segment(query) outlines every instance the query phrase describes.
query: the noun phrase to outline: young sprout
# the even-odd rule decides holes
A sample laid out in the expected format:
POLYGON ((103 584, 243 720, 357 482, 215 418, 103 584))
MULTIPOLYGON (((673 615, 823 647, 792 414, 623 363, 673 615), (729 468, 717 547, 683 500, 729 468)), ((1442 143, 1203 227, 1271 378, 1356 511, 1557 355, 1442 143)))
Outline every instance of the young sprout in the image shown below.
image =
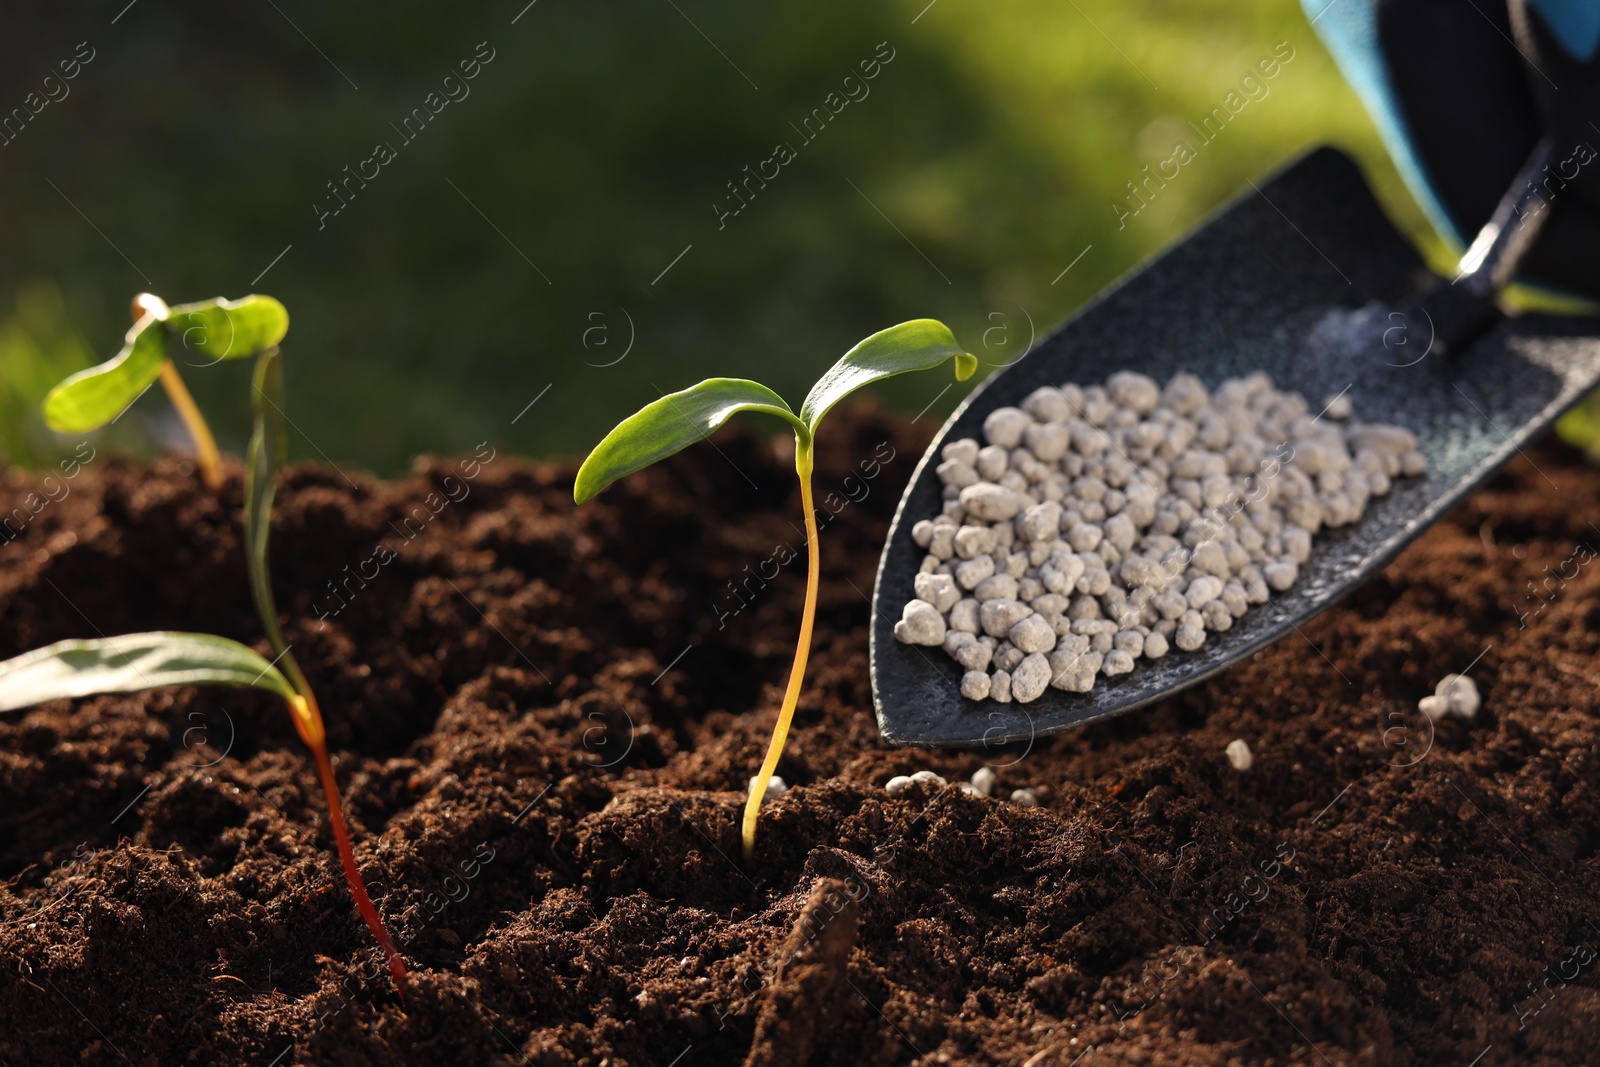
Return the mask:
POLYGON ((795 464, 800 484, 808 550, 809 569, 799 638, 788 684, 764 761, 752 782, 743 817, 742 836, 746 863, 752 861, 759 808, 779 762, 800 693, 810 648, 819 586, 820 554, 811 483, 815 434, 825 414, 844 397, 867 384, 910 371, 930 369, 954 358, 956 379, 966 381, 977 367, 977 359, 963 350, 945 324, 921 318, 883 330, 858 343, 816 382, 796 415, 778 394, 752 380, 713 378, 649 404, 614 428, 594 449, 578 470, 573 498, 580 505, 621 478, 669 456, 711 435, 736 413, 748 411, 771 414, 789 423, 796 440, 795 464))
POLYGON ((406 970, 404 960, 384 926, 357 866, 326 743, 324 724, 316 698, 280 632, 268 566, 268 538, 276 475, 284 460, 281 365, 276 347, 270 347, 257 358, 253 383, 254 428, 247 457, 245 527, 247 566, 254 601, 275 657, 270 661, 239 642, 207 634, 161 631, 90 640, 65 640, 0 663, 0 712, 52 700, 137 691, 173 685, 235 685, 269 691, 284 700, 297 733, 313 755, 343 870, 359 912, 384 952, 398 992, 404 1001, 406 970))
POLYGON ((43 412, 48 427, 62 433, 82 433, 101 428, 116 419, 159 378, 194 443, 204 483, 213 491, 221 486, 220 456, 209 428, 182 379, 172 355, 178 347, 215 362, 252 356, 280 343, 286 333, 289 318, 282 304, 268 296, 248 296, 236 301, 219 298, 169 308, 159 297, 145 292, 134 298, 131 309, 134 321, 121 351, 109 361, 76 373, 56 385, 44 399, 43 412))

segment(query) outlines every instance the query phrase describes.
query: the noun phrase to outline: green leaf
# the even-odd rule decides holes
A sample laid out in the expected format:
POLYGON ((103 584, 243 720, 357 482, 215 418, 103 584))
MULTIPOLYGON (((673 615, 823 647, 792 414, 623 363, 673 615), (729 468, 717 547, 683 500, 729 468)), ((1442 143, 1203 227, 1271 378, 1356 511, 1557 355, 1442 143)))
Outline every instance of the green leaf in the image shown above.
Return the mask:
POLYGON ((127 332, 124 348, 112 359, 69 376, 50 390, 43 403, 44 419, 51 429, 63 433, 83 433, 103 427, 118 417, 156 381, 168 354, 166 333, 153 316, 147 315, 127 332))
POLYGON ((269 296, 251 295, 236 300, 216 299, 173 306, 165 322, 175 341, 174 348, 190 354, 207 363, 249 357, 280 343, 286 334, 289 323, 288 313, 280 302, 269 296))
POLYGON ((788 421, 802 440, 810 439, 807 429, 778 394, 754 381, 716 377, 655 401, 619 424, 591 452, 578 472, 574 488, 574 501, 583 503, 619 479, 655 463, 711 435, 736 413, 747 411, 768 413, 788 421))
MULTIPOLYGON (((254 423, 246 458, 245 536, 248 571, 255 605, 274 652, 282 656, 285 646, 278 624, 270 577, 269 544, 271 513, 275 496, 276 476, 285 461, 287 444, 284 428, 282 363, 277 349, 270 348, 259 356, 254 368, 251 395, 254 423)), ((290 674, 299 674, 290 660, 290 674)))
POLYGON ((133 692, 165 686, 217 684, 251 687, 272 692, 292 702, 296 691, 272 663, 243 644, 218 636, 179 632, 150 632, 93 640, 64 640, 0 663, 0 711, 9 711, 50 700, 85 697, 96 694, 133 692))
POLYGON ((857 344, 818 380, 800 408, 800 417, 812 434, 828 411, 847 395, 868 384, 903 373, 933 368, 954 357, 956 380, 965 382, 977 369, 977 359, 963 350, 946 325, 931 319, 918 319, 899 324, 874 334, 857 344))

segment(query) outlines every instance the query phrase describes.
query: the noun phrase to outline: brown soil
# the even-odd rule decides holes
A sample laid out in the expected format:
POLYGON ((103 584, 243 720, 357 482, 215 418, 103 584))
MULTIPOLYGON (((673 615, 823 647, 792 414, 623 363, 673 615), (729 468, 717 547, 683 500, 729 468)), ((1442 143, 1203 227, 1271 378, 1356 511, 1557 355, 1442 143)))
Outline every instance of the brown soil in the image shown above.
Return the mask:
MULTIPOLYGON (((818 491, 837 490, 886 440, 898 455, 828 527, 814 664, 781 772, 793 788, 766 808, 755 866, 737 864, 741 793, 765 745, 797 627, 805 560, 791 466, 759 440, 732 433, 573 509, 570 466, 533 467, 499 455, 409 543, 395 528, 458 464, 430 460, 398 484, 303 465, 285 476, 272 548, 288 637, 320 693, 364 871, 415 971, 409 1014, 402 1011, 339 874, 312 768, 279 706, 255 693, 186 689, 52 704, 0 718, 0 1060, 10 1064, 318 1063, 760 1064, 1478 1064, 1591 1062, 1600 1033, 1599 579, 1600 473, 1553 444, 1518 462, 1341 608, 1213 683, 1121 720, 1000 753, 931 753, 883 746, 870 715, 866 601, 889 515, 930 429, 864 412, 830 422, 818 491), (1010 790, 1034 788, 1039 808, 931 788, 896 801, 881 788, 889 776, 929 767, 957 782, 987 762, 1010 790), (1414 704, 1441 677, 1474 663, 1485 706, 1476 723, 1425 724, 1414 704), (315 610, 337 606, 324 585, 364 566, 384 539, 398 555, 320 628, 315 610), (792 552, 798 558, 739 612, 726 584, 792 552), (1254 770, 1232 772, 1222 751, 1237 736, 1255 749, 1254 770), (1542 612, 1527 594, 1551 572, 1542 612)), ((264 645, 245 592, 237 478, 216 501, 179 459, 144 466, 99 458, 0 551, 0 656, 66 637, 170 627, 213 632, 264 645)), ((0 514, 17 507, 40 482, 14 472, 0 479, 0 514)))

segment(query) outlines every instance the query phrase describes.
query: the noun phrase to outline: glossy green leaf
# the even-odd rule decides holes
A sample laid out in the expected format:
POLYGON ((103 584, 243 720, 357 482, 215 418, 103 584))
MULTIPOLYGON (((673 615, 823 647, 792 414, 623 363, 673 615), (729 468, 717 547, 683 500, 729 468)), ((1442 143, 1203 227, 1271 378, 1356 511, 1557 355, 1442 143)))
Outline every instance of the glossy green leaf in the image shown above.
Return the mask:
POLYGON ((216 684, 251 687, 272 692, 292 702, 296 694, 292 686, 271 662, 241 643, 212 635, 178 632, 147 632, 100 639, 61 641, 0 663, 0 711, 12 710, 51 700, 82 697, 106 693, 126 693, 167 686, 216 684))
POLYGON ((50 429, 64 433, 83 433, 103 427, 118 417, 155 382, 168 355, 167 334, 154 317, 146 314, 127 334, 124 347, 115 357, 99 365, 77 372, 57 384, 47 395, 43 403, 43 415, 50 429))
POLYGON ((289 324, 288 312, 280 302, 269 296, 251 295, 236 300, 216 299, 174 306, 170 310, 166 321, 174 353, 182 353, 187 362, 198 365, 252 356, 280 343, 286 334, 289 324))
POLYGON ((254 602, 274 652, 282 655, 285 646, 278 624, 270 577, 269 542, 271 514, 275 495, 276 477, 286 458, 287 446, 283 408, 283 379, 281 359, 277 350, 273 347, 260 355, 254 368, 251 395, 254 423, 246 458, 246 489, 245 528, 246 559, 254 602))
POLYGON ((591 452, 578 472, 574 488, 575 502, 583 503, 619 479, 655 463, 711 435, 736 413, 747 411, 768 413, 788 421, 802 438, 810 438, 805 428, 778 394, 756 382, 740 379, 718 378, 705 380, 687 389, 662 397, 620 423, 591 452))
POLYGON ((847 395, 873 382, 912 371, 931 369, 954 358, 956 379, 965 382, 977 369, 977 359, 962 349, 947 326, 933 319, 919 319, 902 323, 871 335, 856 345, 819 379, 806 398, 800 410, 800 417, 812 434, 828 411, 847 395))

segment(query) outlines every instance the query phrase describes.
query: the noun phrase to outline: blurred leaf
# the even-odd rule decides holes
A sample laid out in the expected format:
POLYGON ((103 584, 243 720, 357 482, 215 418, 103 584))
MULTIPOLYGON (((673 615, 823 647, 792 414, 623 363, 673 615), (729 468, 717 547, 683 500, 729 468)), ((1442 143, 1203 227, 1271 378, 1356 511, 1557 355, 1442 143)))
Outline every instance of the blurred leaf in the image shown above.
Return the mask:
POLYGON ((94 363, 94 351, 66 317, 60 294, 53 284, 37 282, 25 286, 17 296, 15 313, 0 327, 0 458, 9 463, 31 467, 46 466, 72 453, 46 428, 41 409, 43 398, 56 383, 94 363))
POLYGON ((277 300, 269 296, 251 295, 235 300, 219 298, 171 307, 166 323, 174 338, 174 350, 190 353, 208 362, 249 357, 280 343, 286 334, 289 323, 287 309, 277 300))
POLYGON ((777 393, 755 382, 742 379, 712 378, 655 401, 620 423, 589 454, 575 479, 574 496, 577 503, 583 503, 619 479, 667 457, 711 435, 733 415, 742 411, 763 412, 786 419, 803 439, 810 436, 806 428, 777 393))
POLYGON ((54 387, 44 400, 43 411, 47 424, 56 432, 81 433, 105 426, 124 412, 156 380, 167 357, 166 333, 153 316, 147 314, 127 332, 124 348, 111 360, 72 375, 54 387))
POLYGON ((50 700, 76 698, 105 693, 127 693, 165 686, 214 684, 245 686, 272 692, 293 703, 297 696, 286 678, 269 661, 246 646, 228 639, 209 635, 178 632, 150 632, 92 640, 64 640, 0 663, 0 711, 14 710, 50 700))
POLYGON ((1568 443, 1584 450, 1592 462, 1600 462, 1600 391, 1592 393, 1558 420, 1556 427, 1559 436, 1568 443))
POLYGON ((916 319, 876 332, 857 344, 816 382, 802 405, 800 417, 814 435, 821 420, 832 407, 849 394, 871 383, 912 371, 930 369, 954 358, 956 380, 965 381, 976 371, 977 359, 963 350, 947 326, 933 319, 916 319))
MULTIPOLYGON (((5 150, 7 180, 0 187, 0 297, 41 274, 61 279, 75 321, 102 338, 127 329, 121 293, 140 281, 119 249, 171 293, 232 292, 270 267, 273 294, 294 307, 297 364, 316 371, 288 380, 295 421, 327 456, 402 475, 417 452, 469 451, 497 419, 507 449, 530 456, 576 454, 671 383, 721 376, 751 378, 798 399, 850 345, 884 324, 932 313, 986 363, 1004 364, 1038 335, 1133 265, 1180 237, 1226 197, 1314 142, 1353 147, 1390 211, 1415 238, 1428 232, 1370 122, 1293 2, 1202 0, 1184 4, 1031 1, 955 6, 920 1, 747 4, 719 0, 683 10, 761 86, 754 92, 670 4, 631 5, 626 20, 605 4, 535 5, 483 70, 414 140, 403 119, 482 37, 425 5, 395 5, 378 21, 356 5, 313 5, 293 18, 316 41, 350 41, 350 61, 371 70, 356 93, 284 22, 267 34, 246 8, 220 7, 203 19, 166 4, 161 18, 121 18, 116 61, 103 49, 64 104, 54 104, 5 150), (1297 55, 1215 139, 1193 131, 1281 40, 1297 55), (1178 139, 1198 153, 1126 226, 1119 220, 1178 139), (365 157, 380 137, 401 155, 375 182, 365 157), (535 416, 505 421, 553 381, 535 416), (776 141, 798 154, 772 179, 776 141)), ((74 5, 15 5, 0 44, 16 53, 4 71, 18 100, 30 90, 28 41, 65 41, 82 16, 74 5)), ((241 452, 249 431, 247 365, 232 360, 188 383, 221 439, 241 452)), ((966 393, 932 374, 898 376, 872 388, 890 406, 940 420, 966 393)), ((317 453, 297 434, 291 455, 317 453)))

